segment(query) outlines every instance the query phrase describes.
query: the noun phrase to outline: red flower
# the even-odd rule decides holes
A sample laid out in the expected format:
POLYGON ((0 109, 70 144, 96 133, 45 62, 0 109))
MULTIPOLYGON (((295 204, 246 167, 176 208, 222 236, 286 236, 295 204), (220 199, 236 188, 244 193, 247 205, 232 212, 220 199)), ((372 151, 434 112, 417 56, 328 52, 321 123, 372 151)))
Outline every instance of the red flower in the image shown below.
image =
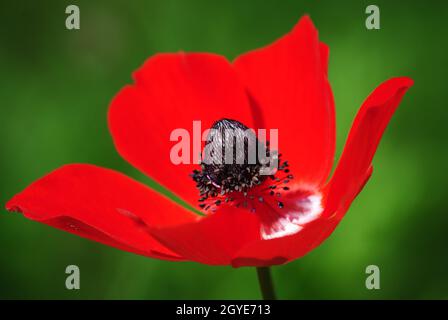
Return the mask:
POLYGON ((7 203, 7 210, 22 212, 26 217, 105 244, 150 257, 169 260, 189 260, 211 265, 266 266, 285 263, 300 257, 316 247, 332 233, 372 173, 371 162, 383 132, 406 91, 414 83, 408 78, 393 78, 380 85, 365 101, 356 117, 339 163, 331 179, 327 182, 333 163, 335 144, 335 125, 334 102, 327 76, 329 48, 318 40, 317 31, 308 17, 304 17, 291 32, 267 47, 244 54, 231 63, 221 56, 205 53, 158 54, 148 60, 134 75, 135 84, 124 87, 112 101, 108 117, 110 129, 117 149, 126 160, 170 190, 189 205, 199 210, 199 190, 190 175, 199 165, 175 165, 170 160, 170 132, 177 128, 191 128, 193 120, 201 120, 203 128, 210 128, 219 119, 233 119, 250 128, 279 129, 279 147, 283 161, 279 173, 242 192, 234 190, 224 195, 210 195, 203 200, 207 215, 201 216, 163 195, 115 171, 85 164, 75 164, 64 166, 35 182, 7 203))

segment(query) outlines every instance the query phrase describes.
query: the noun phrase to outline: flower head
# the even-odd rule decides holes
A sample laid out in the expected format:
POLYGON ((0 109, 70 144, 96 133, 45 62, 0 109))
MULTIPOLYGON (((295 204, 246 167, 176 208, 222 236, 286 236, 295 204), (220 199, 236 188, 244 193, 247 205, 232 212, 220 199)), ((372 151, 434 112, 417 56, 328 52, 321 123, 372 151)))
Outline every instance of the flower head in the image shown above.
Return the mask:
MULTIPOLYGON (((219 55, 204 53, 158 54, 148 59, 134 75, 135 83, 124 87, 111 102, 108 118, 110 130, 117 150, 126 160, 175 194, 186 206, 115 171, 86 164, 75 164, 64 166, 35 182, 8 202, 7 210, 22 212, 26 217, 105 244, 153 258, 178 261, 189 260, 211 265, 266 266, 285 263, 301 257, 324 241, 336 227, 372 173, 372 160, 382 134, 406 91, 414 83, 408 78, 393 78, 377 87, 361 106, 349 134, 343 153, 331 178, 335 146, 335 113, 333 97, 327 75, 329 48, 318 39, 318 34, 309 17, 304 16, 292 31, 269 46, 241 55, 232 64, 219 55), (278 161, 278 170, 269 174, 260 174, 268 164, 260 160, 250 163, 246 151, 240 154, 244 162, 236 163, 238 152, 233 153, 233 163, 174 164, 170 158, 170 133, 177 128, 190 128, 193 121, 201 121, 203 127, 215 129, 219 132, 231 127, 240 134, 247 129, 279 129, 279 149, 256 139, 257 149, 265 147, 265 153, 278 161)), ((223 137, 209 135, 201 149, 192 152, 204 152, 207 145, 224 146, 223 137)))

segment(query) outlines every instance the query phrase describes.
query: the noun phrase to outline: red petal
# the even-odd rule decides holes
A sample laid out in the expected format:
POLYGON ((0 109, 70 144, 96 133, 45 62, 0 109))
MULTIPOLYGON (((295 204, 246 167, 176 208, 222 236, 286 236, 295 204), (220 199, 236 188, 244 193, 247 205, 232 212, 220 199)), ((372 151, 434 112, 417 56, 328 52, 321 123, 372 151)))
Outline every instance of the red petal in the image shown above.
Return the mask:
POLYGON ((307 224, 301 231, 296 234, 270 240, 263 240, 257 241, 245 247, 237 253, 232 261, 232 266, 236 267, 247 266, 267 266, 281 264, 288 262, 301 257, 318 245, 317 242, 320 234, 327 233, 334 223, 334 220, 318 219, 307 224))
POLYGON ((365 101, 357 115, 351 130, 339 164, 329 184, 326 188, 327 198, 325 208, 321 218, 309 223, 299 233, 289 236, 271 240, 263 240, 253 243, 239 251, 232 262, 233 266, 237 267, 250 265, 265 266, 284 263, 299 258, 315 248, 330 236, 348 209, 354 199, 366 183, 372 172, 371 162, 384 131, 407 89, 414 83, 410 78, 395 78, 381 84, 365 101))
POLYGON ((332 214, 337 211, 341 218, 350 204, 352 199, 357 195, 359 188, 370 174, 370 169, 372 160, 383 133, 407 89, 413 85, 412 79, 404 77, 391 79, 383 83, 373 91, 363 104, 356 117, 349 134, 345 147, 338 165, 328 187, 327 210, 327 214, 332 214))
MULTIPOLYGON (((325 43, 321 42, 320 45, 320 52, 322 67, 326 75, 327 76, 328 76, 328 72, 329 54, 329 48, 325 43)), ((331 92, 331 88, 329 88, 330 94, 331 92)), ((334 107, 334 103, 332 101, 333 105, 333 109, 334 107)), ((334 116, 334 114, 333 113, 333 118, 334 116)), ((333 110, 333 112, 334 112, 334 108, 333 110)))
POLYGON ((143 185, 117 172, 91 165, 75 164, 62 167, 35 182, 8 202, 6 208, 11 211, 18 211, 23 213, 26 217, 101 243, 139 254, 162 259, 179 260, 181 257, 171 251, 152 238, 132 217, 137 217, 142 220, 148 225, 156 225, 160 223, 166 225, 190 222, 196 220, 197 216, 143 185))
MULTIPOLYGON (((170 150, 178 142, 170 142, 170 135, 173 130, 179 128, 186 129, 193 140, 192 124, 194 120, 202 120, 202 131, 210 128, 215 121, 224 118, 237 120, 252 128, 253 124, 251 112, 246 95, 231 65, 222 57, 210 54, 160 54, 149 59, 134 75, 136 85, 126 87, 114 98, 109 111, 109 126, 118 151, 125 159, 188 202, 196 206, 198 197, 198 191, 189 175, 197 165, 174 165, 170 159, 170 150)), ((196 150, 198 154, 202 150, 196 150)))
POLYGON ((260 226, 257 216, 244 209, 239 209, 232 207, 221 207, 217 212, 206 217, 197 222, 174 227, 164 226, 160 228, 150 228, 151 234, 167 247, 189 260, 211 265, 229 265, 234 255, 243 247, 250 243, 260 239, 260 226))
POLYGON ((333 162, 335 142, 335 127, 334 104, 331 89, 326 76, 328 64, 328 47, 319 42, 318 34, 309 17, 305 15, 291 32, 267 47, 250 52, 237 58, 234 64, 241 78, 248 88, 255 109, 261 110, 263 117, 258 117, 257 126, 272 129, 276 127, 279 131, 279 150, 289 162, 292 170, 300 181, 318 186, 325 182, 330 172, 333 162))

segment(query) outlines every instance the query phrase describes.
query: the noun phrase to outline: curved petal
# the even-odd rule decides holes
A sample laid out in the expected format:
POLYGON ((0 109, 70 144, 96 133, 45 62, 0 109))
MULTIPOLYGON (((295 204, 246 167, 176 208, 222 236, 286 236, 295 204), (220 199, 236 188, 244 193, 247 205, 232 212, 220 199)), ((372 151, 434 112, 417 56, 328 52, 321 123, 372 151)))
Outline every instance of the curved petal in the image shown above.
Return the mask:
POLYGON ((13 197, 6 205, 7 210, 20 212, 29 218, 101 243, 139 254, 161 259, 176 260, 183 259, 179 255, 166 248, 153 238, 137 223, 134 217, 138 217, 148 225, 156 225, 160 223, 167 225, 190 222, 197 220, 197 215, 187 210, 143 185, 115 171, 85 164, 74 164, 61 167, 30 185, 22 192, 13 197))
POLYGON ((186 129, 192 141, 185 140, 192 151, 186 157, 190 159, 200 154, 203 146, 191 143, 194 138, 201 139, 201 132, 210 128, 215 121, 225 118, 236 119, 252 129, 253 120, 245 91, 240 84, 235 71, 225 58, 211 54, 200 53, 190 54, 181 53, 177 54, 159 54, 149 59, 134 75, 135 85, 124 87, 112 101, 109 112, 109 125, 117 150, 129 162, 191 204, 196 206, 199 194, 194 182, 189 176, 196 164, 173 164, 170 158, 171 148, 178 143, 177 138, 170 142, 170 136, 174 129, 186 129), (201 128, 195 137, 192 129, 194 121, 201 121, 201 128))
POLYGON ((269 46, 244 54, 236 59, 234 65, 243 82, 247 86, 253 108, 262 112, 262 117, 258 116, 256 125, 263 128, 278 129, 279 137, 279 149, 285 159, 289 161, 292 170, 301 182, 319 186, 325 182, 331 170, 333 162, 335 145, 335 125, 334 104, 331 89, 327 79, 327 73, 329 49, 325 44, 319 42, 318 33, 309 17, 305 15, 292 31, 269 46))
POLYGON ((238 252, 232 262, 233 266, 237 267, 250 265, 263 266, 275 264, 281 264, 301 257, 319 245, 330 236, 339 223, 354 199, 362 189, 372 173, 371 163, 375 152, 385 129, 406 91, 414 83, 411 79, 403 77, 390 79, 382 84, 366 99, 356 117, 348 137, 347 142, 337 168, 330 182, 325 188, 326 199, 324 211, 320 218, 307 224, 296 234, 272 240, 261 240, 249 245, 238 252))
POLYGON ((359 185, 363 183, 369 174, 371 163, 383 133, 391 118, 401 101, 405 93, 413 84, 413 80, 406 77, 398 77, 384 82, 373 91, 362 105, 354 121, 349 134, 340 160, 332 178, 328 186, 327 210, 327 214, 332 214, 336 211, 341 218, 347 207, 350 205, 351 199, 357 195, 359 189, 359 185))
POLYGON ((173 227, 160 225, 156 227, 150 227, 149 230, 152 235, 167 247, 189 260, 211 265, 229 265, 235 253, 248 244, 260 239, 260 224, 257 216, 244 209, 238 209, 234 207, 221 207, 217 212, 201 219, 200 221, 173 227))

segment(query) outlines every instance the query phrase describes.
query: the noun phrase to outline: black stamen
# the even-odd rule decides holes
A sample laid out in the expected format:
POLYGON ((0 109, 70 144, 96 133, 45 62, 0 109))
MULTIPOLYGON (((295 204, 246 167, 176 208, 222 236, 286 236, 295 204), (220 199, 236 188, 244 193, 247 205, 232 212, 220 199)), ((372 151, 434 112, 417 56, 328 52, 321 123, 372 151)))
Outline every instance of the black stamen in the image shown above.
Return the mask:
POLYGON ((260 174, 260 170, 270 164, 262 164, 257 153, 261 147, 267 155, 268 148, 257 140, 255 134, 247 127, 243 124, 235 120, 223 119, 214 123, 212 127, 206 142, 205 155, 201 164, 201 170, 193 170, 192 177, 199 189, 202 201, 210 197, 214 197, 219 194, 223 196, 228 193, 236 191, 241 192, 247 197, 247 191, 255 186, 259 185, 268 177, 260 174), (226 157, 226 152, 232 152, 226 157))
MULTIPOLYGON (((201 164, 201 170, 194 169, 190 175, 195 182, 200 194, 199 207, 202 209, 215 211, 223 202, 227 203, 235 201, 230 193, 239 193, 245 197, 235 203, 236 207, 242 206, 255 213, 252 201, 249 209, 247 201, 257 199, 261 203, 265 202, 263 196, 268 190, 270 196, 282 197, 282 193, 273 190, 290 190, 289 186, 282 187, 281 184, 287 184, 294 178, 292 174, 279 176, 280 172, 289 173, 289 162, 280 160, 282 155, 270 150, 268 140, 265 145, 257 140, 254 133, 243 124, 235 120, 223 119, 214 123, 207 138, 201 164), (263 150, 266 156, 278 160, 277 174, 261 175, 261 169, 269 168, 271 163, 260 160, 258 153, 263 154, 263 150), (250 190, 263 183, 267 178, 271 180, 271 184, 262 189, 250 190), (210 198, 216 198, 211 201, 205 201, 210 198), (250 145, 255 142, 255 147, 250 145), (256 152, 255 157, 251 152, 256 152), (225 152, 229 153, 227 157, 225 152)), ((277 201, 278 208, 284 208, 283 202, 277 201)))

